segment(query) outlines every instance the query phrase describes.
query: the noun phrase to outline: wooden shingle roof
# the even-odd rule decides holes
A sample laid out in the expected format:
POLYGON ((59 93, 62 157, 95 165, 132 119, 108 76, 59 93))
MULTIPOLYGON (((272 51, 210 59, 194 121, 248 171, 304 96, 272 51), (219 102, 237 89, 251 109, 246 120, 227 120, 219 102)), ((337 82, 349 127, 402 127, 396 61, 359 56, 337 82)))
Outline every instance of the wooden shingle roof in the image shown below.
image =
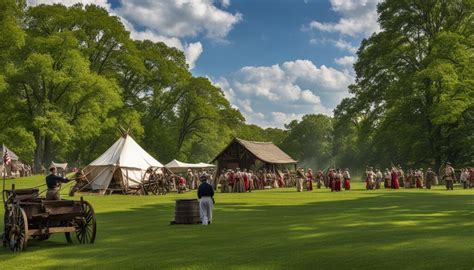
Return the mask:
MULTIPOLYGON (((278 164, 293 164, 297 162, 277 146, 271 142, 263 142, 247 141, 239 138, 235 138, 226 148, 226 149, 235 142, 239 144, 250 152, 257 158, 262 161, 267 163, 278 164)), ((213 160, 214 162, 218 158, 220 154, 213 160)))

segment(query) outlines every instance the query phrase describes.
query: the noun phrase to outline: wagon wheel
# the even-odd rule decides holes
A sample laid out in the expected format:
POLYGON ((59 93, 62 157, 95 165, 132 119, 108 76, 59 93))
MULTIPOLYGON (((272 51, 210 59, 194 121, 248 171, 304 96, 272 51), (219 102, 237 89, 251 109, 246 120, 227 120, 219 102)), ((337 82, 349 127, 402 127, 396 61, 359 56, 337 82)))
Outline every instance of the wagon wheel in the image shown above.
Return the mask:
POLYGON ((28 234, 28 222, 26 214, 23 209, 19 206, 15 204, 9 214, 8 219, 9 227, 5 229, 6 237, 8 237, 8 244, 11 251, 16 252, 20 252, 27 248, 28 234))
MULTIPOLYGON (((96 220, 95 213, 91 205, 85 201, 81 201, 82 205, 81 205, 83 212, 82 216, 75 219, 74 224, 76 231, 76 237, 80 244, 90 244, 94 243, 96 235, 96 220)), ((69 244, 73 242, 69 232, 65 233, 66 239, 69 244)))

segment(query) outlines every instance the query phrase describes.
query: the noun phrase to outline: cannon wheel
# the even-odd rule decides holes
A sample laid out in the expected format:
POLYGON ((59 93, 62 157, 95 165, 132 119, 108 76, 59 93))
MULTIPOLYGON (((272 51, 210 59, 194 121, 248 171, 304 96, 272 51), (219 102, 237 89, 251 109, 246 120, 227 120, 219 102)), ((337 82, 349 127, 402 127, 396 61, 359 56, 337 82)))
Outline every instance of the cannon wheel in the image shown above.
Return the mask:
MULTIPOLYGON (((86 201, 82 201, 83 216, 79 217, 74 221, 74 225, 76 228, 76 238, 80 244, 90 244, 94 243, 96 236, 96 220, 95 213, 92 206, 86 201)), ((65 232, 66 239, 68 243, 73 243, 71 235, 68 231, 66 234, 65 232)))
POLYGON ((157 180, 156 176, 150 175, 149 186, 148 185, 149 192, 150 190, 153 195, 157 195, 159 191, 158 178, 157 180))
POLYGON ((20 252, 26 249, 27 245, 28 237, 28 222, 26 214, 22 208, 16 204, 12 209, 10 214, 8 218, 10 226, 7 233, 8 240, 8 244, 11 251, 16 252, 20 252))

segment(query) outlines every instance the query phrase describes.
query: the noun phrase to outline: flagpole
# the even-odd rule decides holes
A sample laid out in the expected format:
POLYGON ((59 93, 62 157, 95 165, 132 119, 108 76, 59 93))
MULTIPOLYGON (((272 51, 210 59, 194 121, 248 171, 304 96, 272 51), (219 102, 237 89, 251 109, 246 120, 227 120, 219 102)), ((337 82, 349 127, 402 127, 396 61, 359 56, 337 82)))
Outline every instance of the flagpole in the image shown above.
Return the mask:
POLYGON ((4 196, 5 190, 6 171, 5 156, 4 157, 5 149, 5 145, 2 145, 2 153, 3 169, 3 181, 2 196, 2 200, 5 206, 5 200, 4 196))

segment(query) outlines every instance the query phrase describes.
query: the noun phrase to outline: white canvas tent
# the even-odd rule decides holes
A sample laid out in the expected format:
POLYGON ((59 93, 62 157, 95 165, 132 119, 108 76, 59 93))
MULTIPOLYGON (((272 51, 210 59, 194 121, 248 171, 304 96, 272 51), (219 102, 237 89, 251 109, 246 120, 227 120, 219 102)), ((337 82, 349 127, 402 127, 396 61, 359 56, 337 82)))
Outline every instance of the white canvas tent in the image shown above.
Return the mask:
POLYGON ((88 180, 91 181, 90 189, 95 190, 99 190, 104 192, 108 189, 121 189, 124 193, 131 187, 135 187, 141 183, 143 176, 148 168, 153 167, 162 169, 163 165, 149 154, 128 134, 124 134, 104 153, 85 168, 84 172, 88 180))
POLYGON ((61 176, 65 176, 68 164, 69 163, 57 163, 53 161, 52 160, 50 167, 56 167, 57 169, 58 174, 61 176))
POLYGON ((187 163, 179 161, 175 159, 165 165, 165 167, 174 172, 176 172, 183 171, 187 169, 200 168, 211 168, 215 167, 215 165, 203 163, 187 163))

